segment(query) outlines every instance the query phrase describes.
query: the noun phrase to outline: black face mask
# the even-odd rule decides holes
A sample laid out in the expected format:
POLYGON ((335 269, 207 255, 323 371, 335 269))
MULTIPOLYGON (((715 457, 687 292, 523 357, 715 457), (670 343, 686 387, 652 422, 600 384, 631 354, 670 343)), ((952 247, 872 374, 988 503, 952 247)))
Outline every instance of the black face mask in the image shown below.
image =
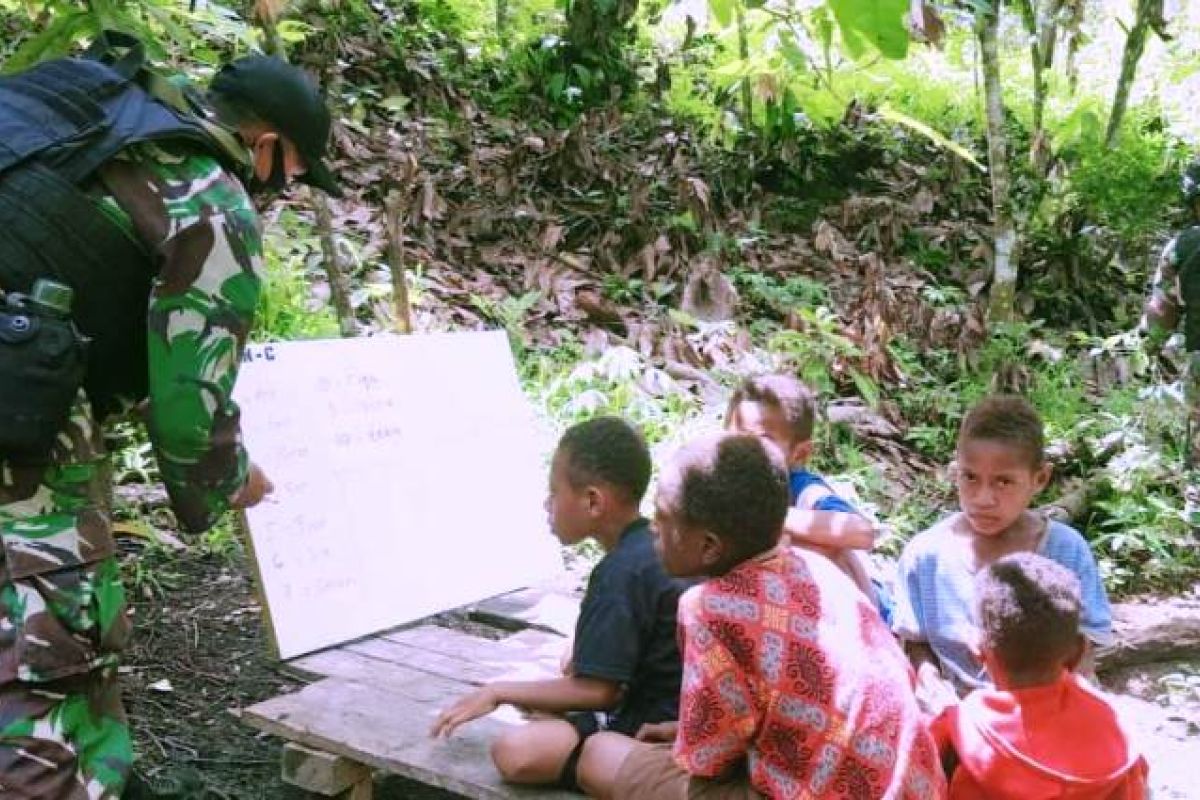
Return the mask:
POLYGON ((256 196, 277 194, 285 188, 287 183, 286 169, 284 161, 284 148, 281 140, 276 139, 273 145, 273 161, 271 171, 266 181, 259 178, 256 170, 252 170, 251 177, 248 189, 251 194, 256 196))

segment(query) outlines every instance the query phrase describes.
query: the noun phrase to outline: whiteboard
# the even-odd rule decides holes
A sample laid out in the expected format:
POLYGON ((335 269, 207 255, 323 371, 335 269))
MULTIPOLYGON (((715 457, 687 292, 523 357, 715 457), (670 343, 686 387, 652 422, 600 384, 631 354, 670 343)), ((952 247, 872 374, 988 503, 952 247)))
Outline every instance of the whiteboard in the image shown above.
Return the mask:
POLYGON ((275 492, 246 515, 260 590, 279 657, 289 658, 534 583, 562 569, 559 546, 549 531, 543 506, 547 477, 540 444, 543 438, 519 385, 506 335, 501 331, 290 342, 247 346, 234 396, 241 408, 244 439, 251 457, 275 483, 275 492))

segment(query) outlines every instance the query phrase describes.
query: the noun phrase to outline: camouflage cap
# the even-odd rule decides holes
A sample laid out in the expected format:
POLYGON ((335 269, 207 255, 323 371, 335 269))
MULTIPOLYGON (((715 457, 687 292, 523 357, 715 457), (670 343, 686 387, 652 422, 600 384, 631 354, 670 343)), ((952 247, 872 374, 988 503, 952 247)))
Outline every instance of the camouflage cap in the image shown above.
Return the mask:
POLYGON ((307 170, 298 180, 321 189, 334 196, 341 196, 341 190, 334 176, 322 160, 329 141, 331 125, 330 114, 314 81, 301 69, 277 57, 256 55, 236 60, 222 68, 212 81, 211 90, 242 102, 294 144, 306 162, 307 170))

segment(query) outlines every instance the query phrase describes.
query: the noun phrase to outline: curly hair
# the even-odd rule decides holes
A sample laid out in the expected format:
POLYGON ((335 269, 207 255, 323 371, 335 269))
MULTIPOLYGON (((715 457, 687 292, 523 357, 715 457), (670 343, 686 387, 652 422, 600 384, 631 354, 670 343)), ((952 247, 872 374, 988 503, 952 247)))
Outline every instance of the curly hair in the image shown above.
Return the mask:
POLYGON ((986 644, 1006 669, 1017 674, 1045 669, 1069 655, 1078 641, 1081 608, 1080 585, 1076 575, 1058 563, 1033 553, 1016 553, 999 559, 980 572, 976 579, 976 598, 980 628, 986 644))
POLYGON ((1014 447, 1027 455, 1033 468, 1038 468, 1044 463, 1044 430, 1042 421, 1037 411, 1025 398, 1014 395, 994 395, 984 399, 974 406, 963 420, 959 432, 958 447, 971 440, 984 440, 1002 443, 1014 447))
POLYGON ((647 445, 639 432, 624 420, 609 415, 584 421, 569 428, 560 439, 557 450, 565 456, 566 478, 576 490, 601 481, 619 490, 629 502, 636 505, 641 501, 649 483, 652 467, 651 457, 647 445))
POLYGON ((676 456, 679 481, 674 503, 684 524, 709 530, 722 539, 736 556, 743 558, 759 553, 772 546, 779 540, 790 501, 787 469, 781 452, 773 445, 755 436, 725 433, 702 438, 685 445, 676 456))
POLYGON ((765 403, 780 409, 792 433, 793 442, 804 442, 812 439, 815 416, 815 401, 813 392, 801 381, 789 375, 781 374, 765 374, 748 378, 733 392, 726 414, 727 419, 732 417, 738 405, 744 402, 765 403))

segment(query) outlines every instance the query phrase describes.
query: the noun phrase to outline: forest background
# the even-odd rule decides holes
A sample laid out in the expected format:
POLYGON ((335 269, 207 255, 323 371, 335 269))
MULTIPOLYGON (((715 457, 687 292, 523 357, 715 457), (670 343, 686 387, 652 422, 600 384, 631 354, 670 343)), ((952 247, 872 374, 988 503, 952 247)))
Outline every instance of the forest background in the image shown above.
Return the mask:
MULTIPOLYGON (((638 423, 660 450, 720 420, 728 390, 744 375, 769 369, 793 369, 818 390, 823 411, 814 467, 847 485, 888 530, 878 549, 884 559, 955 504, 945 473, 962 413, 989 391, 1022 391, 1046 419, 1055 478, 1041 499, 1088 537, 1114 596, 1194 593, 1200 549, 1184 514, 1186 432, 1178 345, 1160 360, 1146 358, 1134 333, 1157 255, 1171 233, 1185 223, 1178 180, 1200 137, 1200 4, 1177 0, 706 0, 303 0, 226 5, 197 0, 0 0, 0 58, 7 72, 72 50, 106 27, 140 34, 158 65, 205 80, 225 58, 259 48, 285 53, 320 78, 335 112, 334 163, 348 191, 340 201, 297 190, 271 208, 266 223, 267 280, 255 340, 500 327, 508 331, 526 391, 544 417, 547 447, 564 426, 596 413, 619 413, 638 423)), ((178 604, 172 593, 195 575, 237 582, 244 556, 231 520, 192 542, 177 536, 147 441, 133 424, 113 427, 125 569, 149 617, 178 604)), ((1171 679, 1200 698, 1200 673, 1193 668, 1171 679)), ((139 746, 168 760, 174 747, 160 740, 139 746)))

